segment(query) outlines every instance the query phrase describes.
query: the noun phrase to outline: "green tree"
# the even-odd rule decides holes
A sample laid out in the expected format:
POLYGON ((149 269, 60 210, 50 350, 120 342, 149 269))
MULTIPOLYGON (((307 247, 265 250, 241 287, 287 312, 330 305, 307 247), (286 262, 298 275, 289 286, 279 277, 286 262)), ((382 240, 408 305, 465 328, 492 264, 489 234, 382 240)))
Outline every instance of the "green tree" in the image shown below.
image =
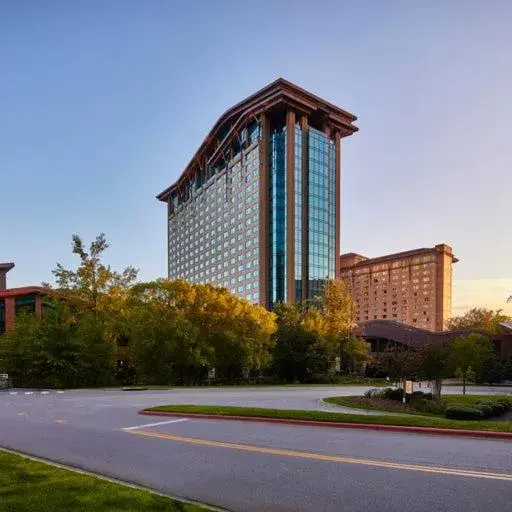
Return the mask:
POLYGON ((494 355, 488 359, 484 362, 476 375, 477 382, 485 382, 491 385, 494 384, 498 384, 507 378, 507 364, 505 361, 501 361, 496 355, 494 355))
POLYGON ((502 310, 496 310, 496 311, 485 308, 473 308, 465 313, 464 315, 454 317, 448 320, 446 325, 448 330, 479 330, 490 333, 495 334, 501 331, 500 323, 510 320, 510 317, 502 314, 502 310))
MULTIPOLYGON (((123 313, 123 306, 129 290, 136 280, 138 272, 135 268, 128 266, 120 272, 112 270, 110 266, 103 262, 103 254, 109 247, 105 234, 101 233, 89 246, 87 251, 82 240, 77 234, 72 236, 72 252, 79 257, 80 262, 76 270, 66 269, 59 262, 52 272, 55 277, 56 288, 65 298, 69 302, 73 302, 76 312, 87 312, 91 311, 104 322, 104 327, 114 340, 118 334, 116 327, 123 313)), ((53 288, 49 285, 45 284, 49 288, 53 288)))
POLYGON ((415 352, 403 347, 397 346, 395 347, 391 347, 381 354, 380 358, 381 368, 383 369, 393 382, 397 382, 401 385, 405 379, 415 371, 416 367, 415 352))
POLYGON ((451 345, 448 359, 451 370, 462 380, 463 390, 463 394, 465 394, 467 381, 472 379, 494 356, 494 352, 492 343, 487 336, 475 333, 468 334, 470 335, 458 337, 451 345))
POLYGON ((449 348, 445 345, 434 343, 430 343, 423 346, 418 350, 416 360, 419 373, 422 378, 433 382, 433 396, 436 401, 440 403, 443 378, 448 377, 448 362, 449 348))
POLYGON ((3 336, 0 345, 0 368, 12 376, 15 385, 25 387, 60 388, 107 385, 111 383, 114 366, 114 351, 112 343, 104 338, 102 331, 98 327, 95 318, 90 314, 81 317, 78 322, 74 312, 70 310, 69 305, 60 301, 54 301, 45 311, 43 316, 39 318, 32 314, 27 314, 17 317, 15 326, 11 331, 3 336))
POLYGON ((279 379, 291 382, 297 381, 304 382, 313 374, 327 371, 329 364, 329 348, 322 338, 324 329, 322 317, 314 308, 308 307, 304 304, 296 303, 290 304, 280 303, 275 306, 274 310, 277 316, 277 330, 275 334, 276 343, 273 354, 274 370, 279 379))
MULTIPOLYGON (((253 372, 257 373, 270 364, 271 350, 273 345, 272 334, 275 329, 274 315, 262 308, 230 294, 228 290, 210 285, 193 284, 180 280, 160 280, 149 283, 140 283, 132 288, 128 309, 132 311, 127 323, 132 348, 130 352, 140 366, 149 369, 153 363, 143 363, 143 359, 152 352, 147 348, 166 342, 169 365, 166 372, 159 372, 170 376, 175 375, 179 379, 199 379, 210 368, 215 367, 217 379, 239 379, 253 372), (182 329, 187 335, 180 339, 182 329)), ((147 379, 148 373, 144 369, 143 373, 147 379)))
POLYGON ((327 283, 324 287, 321 303, 321 308, 324 318, 324 334, 327 344, 331 346, 329 352, 334 353, 339 359, 341 372, 351 372, 361 368, 364 363, 370 360, 370 350, 367 342, 351 334, 356 326, 354 319, 355 303, 344 281, 340 280, 334 280, 327 283))

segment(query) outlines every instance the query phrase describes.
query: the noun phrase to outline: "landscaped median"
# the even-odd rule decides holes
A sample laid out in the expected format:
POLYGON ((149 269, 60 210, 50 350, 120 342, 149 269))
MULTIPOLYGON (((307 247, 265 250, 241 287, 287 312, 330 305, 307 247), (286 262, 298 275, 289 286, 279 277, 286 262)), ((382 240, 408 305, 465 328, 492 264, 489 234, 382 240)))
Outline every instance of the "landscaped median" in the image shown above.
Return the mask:
POLYGON ((256 421, 347 428, 356 428, 406 432, 424 433, 442 435, 455 435, 507 439, 512 440, 512 422, 468 421, 450 420, 436 417, 377 415, 349 414, 325 411, 303 410, 289 410, 228 406, 194 405, 164 405, 141 410, 140 414, 159 416, 183 416, 246 421, 256 421))
POLYGON ((179 512, 205 512, 211 509, 194 504, 174 500, 147 490, 126 485, 61 467, 29 458, 23 455, 0 449, 0 510, 33 512, 43 510, 47 511, 78 510, 87 512, 156 511, 179 512))

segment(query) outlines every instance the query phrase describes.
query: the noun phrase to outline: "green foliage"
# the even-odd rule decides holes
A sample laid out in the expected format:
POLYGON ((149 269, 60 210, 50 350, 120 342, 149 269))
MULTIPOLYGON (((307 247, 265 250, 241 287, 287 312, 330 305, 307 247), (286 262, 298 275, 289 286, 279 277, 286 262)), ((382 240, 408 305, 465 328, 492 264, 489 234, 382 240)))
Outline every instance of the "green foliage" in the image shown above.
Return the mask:
POLYGON ((77 307, 90 311, 110 310, 112 300, 124 296, 126 291, 136 281, 138 270, 132 267, 127 267, 121 272, 114 271, 107 265, 102 262, 102 255, 109 247, 105 234, 101 233, 90 245, 88 252, 84 247, 82 239, 76 234, 72 236, 72 252, 80 257, 80 263, 76 270, 65 269, 59 262, 52 272, 55 276, 56 286, 58 290, 66 295, 67 300, 76 299, 77 307))
POLYGON ((466 406, 455 404, 449 404, 445 412, 445 417, 449 419, 462 420, 478 420, 483 418, 483 412, 475 407, 466 406))
POLYGON ((378 398, 391 400, 398 401, 402 401, 404 396, 404 390, 401 388, 393 388, 390 387, 386 388, 374 388, 369 390, 365 392, 364 396, 370 398, 378 398))
POLYGON ((433 382, 433 396, 435 401, 439 403, 441 399, 442 380, 448 376, 449 370, 448 361, 449 347, 436 343, 429 343, 418 350, 416 362, 418 372, 421 378, 433 382))
POLYGON ((475 333, 472 333, 467 336, 462 336, 458 338, 451 344, 448 359, 448 368, 451 368, 462 381, 463 387, 463 394, 465 394, 466 386, 467 381, 473 379, 476 372, 477 373, 483 369, 490 359, 494 358, 494 353, 492 343, 487 336, 475 333))
POLYGON ((276 315, 277 330, 275 334, 275 347, 273 353, 274 370, 279 379, 289 382, 297 381, 304 382, 312 374, 325 373, 329 365, 330 354, 328 345, 323 343, 321 317, 315 309, 307 307, 303 304, 281 304, 276 305, 274 311, 276 315))
POLYGON ((326 344, 329 345, 329 350, 339 358, 340 364, 340 371, 348 373, 359 371, 364 363, 371 359, 369 345, 363 340, 353 335, 352 332, 356 325, 354 318, 354 314, 356 307, 352 296, 343 280, 334 280, 327 283, 324 287, 320 308, 324 321, 324 328, 323 332, 326 344))
POLYGON ((185 281, 158 280, 154 282, 138 284, 132 288, 127 305, 129 312, 125 328, 130 339, 129 354, 139 373, 138 377, 141 382, 152 384, 198 384, 207 377, 208 368, 216 368, 216 378, 223 380, 236 380, 253 373, 257 374, 270 364, 273 341, 271 336, 275 328, 274 315, 261 307, 253 305, 229 293, 226 289, 208 285, 191 284, 185 281))
POLYGON ((15 386, 28 387, 54 388, 92 386, 104 386, 111 383, 114 364, 114 348, 111 342, 105 338, 96 318, 90 314, 82 315, 79 319, 66 305, 56 301, 51 308, 47 309, 41 319, 29 314, 17 316, 14 328, 2 337, 0 345, 0 367, 2 372, 9 373, 15 386))
POLYGON ((501 361, 498 357, 494 355, 483 362, 475 376, 476 382, 483 382, 487 383, 491 385, 498 384, 507 378, 507 364, 505 361, 501 361))
POLYGON ((391 379, 393 382, 402 382, 408 376, 416 370, 416 356, 414 352, 405 348, 396 347, 389 349, 380 356, 381 367, 391 379))
POLYGON ((454 317, 448 320, 446 325, 448 330, 479 330, 493 334, 500 332, 501 328, 499 323, 507 321, 511 318, 503 314, 501 309, 496 311, 485 308, 473 308, 465 313, 464 315, 454 317))
POLYGON ((476 403, 475 408, 481 411, 484 418, 488 418, 494 415, 494 409, 491 403, 476 403))

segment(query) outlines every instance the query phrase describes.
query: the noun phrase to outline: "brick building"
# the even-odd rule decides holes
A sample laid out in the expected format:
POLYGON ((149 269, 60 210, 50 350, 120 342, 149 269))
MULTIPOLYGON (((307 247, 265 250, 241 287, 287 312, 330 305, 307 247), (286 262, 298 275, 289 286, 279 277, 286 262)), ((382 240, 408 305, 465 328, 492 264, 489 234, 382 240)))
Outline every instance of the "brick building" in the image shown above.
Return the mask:
POLYGON ((16 288, 7 288, 7 280, 6 275, 14 267, 14 263, 0 263, 0 335, 10 330, 14 325, 16 314, 22 311, 34 312, 40 316, 42 309, 42 300, 44 289, 38 286, 32 286, 16 288))
POLYGON ((385 319, 432 331, 443 331, 446 321, 451 315, 452 289, 452 264, 458 261, 453 254, 451 246, 440 244, 432 248, 422 248, 388 255, 371 259, 354 253, 340 255, 340 277, 346 280, 356 303, 355 319, 357 323, 385 319))

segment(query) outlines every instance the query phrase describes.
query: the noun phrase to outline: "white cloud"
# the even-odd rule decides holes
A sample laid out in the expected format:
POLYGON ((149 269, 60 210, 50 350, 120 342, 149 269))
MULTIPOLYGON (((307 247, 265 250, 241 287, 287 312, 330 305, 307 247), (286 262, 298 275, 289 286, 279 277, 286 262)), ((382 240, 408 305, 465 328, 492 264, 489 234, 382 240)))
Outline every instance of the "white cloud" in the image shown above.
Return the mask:
POLYGON ((486 307, 492 309, 502 309, 504 313, 512 316, 512 303, 506 303, 507 299, 512 293, 512 278, 505 278, 501 279, 484 279, 454 280, 453 285, 452 316, 454 316, 462 314, 472 307, 486 307))

